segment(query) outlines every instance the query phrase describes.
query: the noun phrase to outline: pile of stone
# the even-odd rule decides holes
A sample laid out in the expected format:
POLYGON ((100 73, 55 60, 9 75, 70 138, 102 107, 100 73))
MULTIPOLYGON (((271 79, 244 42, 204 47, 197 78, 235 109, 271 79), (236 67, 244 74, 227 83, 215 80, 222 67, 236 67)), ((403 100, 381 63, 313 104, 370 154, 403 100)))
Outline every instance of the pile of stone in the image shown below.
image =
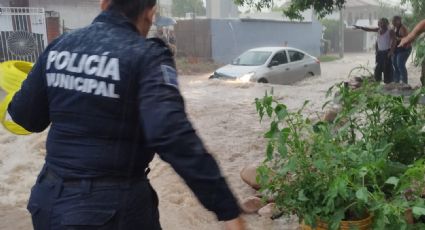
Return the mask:
MULTIPOLYGON (((251 214, 256 213, 263 217, 270 218, 277 216, 279 212, 276 210, 276 206, 272 198, 267 199, 261 194, 256 194, 258 195, 251 196, 244 199, 241 204, 242 209, 244 213, 251 214)), ((245 167, 244 167, 240 174, 243 181, 256 191, 260 190, 261 186, 257 183, 257 171, 258 165, 250 165, 245 167)))

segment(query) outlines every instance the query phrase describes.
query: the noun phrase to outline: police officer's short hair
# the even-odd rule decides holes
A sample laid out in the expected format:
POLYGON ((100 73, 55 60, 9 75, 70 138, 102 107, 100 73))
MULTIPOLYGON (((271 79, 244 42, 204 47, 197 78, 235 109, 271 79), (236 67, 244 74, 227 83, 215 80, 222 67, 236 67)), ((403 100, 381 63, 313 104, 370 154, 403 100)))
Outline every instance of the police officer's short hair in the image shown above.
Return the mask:
POLYGON ((388 26, 389 24, 389 20, 386 18, 381 18, 380 20, 383 24, 388 26))
POLYGON ((132 20, 136 20, 139 14, 145 10, 145 9, 154 7, 157 3, 157 0, 111 0, 111 3, 109 9, 118 11, 122 12, 122 13, 132 20))

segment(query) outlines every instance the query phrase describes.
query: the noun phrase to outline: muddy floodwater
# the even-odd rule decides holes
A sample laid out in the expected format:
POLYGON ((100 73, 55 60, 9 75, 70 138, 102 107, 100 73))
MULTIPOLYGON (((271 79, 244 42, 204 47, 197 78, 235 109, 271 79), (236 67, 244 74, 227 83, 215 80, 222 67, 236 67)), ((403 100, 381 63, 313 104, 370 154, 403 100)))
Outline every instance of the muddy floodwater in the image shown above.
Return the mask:
MULTIPOLYGON (((265 142, 261 135, 267 127, 266 123, 260 124, 253 104, 256 97, 262 97, 266 91, 272 88, 277 99, 287 104, 290 109, 295 109, 302 105, 306 99, 311 101, 305 112, 312 114, 322 113, 321 106, 326 99, 325 94, 328 88, 336 83, 347 79, 348 74, 352 68, 361 65, 365 66, 371 70, 374 65, 374 54, 347 54, 346 58, 336 61, 322 64, 322 76, 308 79, 291 86, 281 86, 262 84, 226 82, 215 80, 207 80, 209 75, 191 76, 180 76, 181 89, 186 101, 187 111, 195 127, 209 150, 217 159, 233 191, 240 200, 255 193, 252 189, 242 182, 239 175, 240 171, 245 165, 261 162, 264 156, 265 142)), ((31 221, 25 209, 30 190, 43 163, 45 151, 45 141, 47 132, 26 136, 13 136, 0 127, 0 230, 26 230, 31 229, 31 221)), ((203 208, 188 188, 167 164, 156 158, 151 164, 152 171, 149 176, 160 198, 161 222, 164 230, 214 230, 221 229, 221 225, 216 221, 214 216, 203 208)), ((272 221, 254 214, 244 216, 249 229, 273 230, 298 229, 296 219, 272 221)), ((419 85, 419 69, 409 66, 411 85, 419 85)))

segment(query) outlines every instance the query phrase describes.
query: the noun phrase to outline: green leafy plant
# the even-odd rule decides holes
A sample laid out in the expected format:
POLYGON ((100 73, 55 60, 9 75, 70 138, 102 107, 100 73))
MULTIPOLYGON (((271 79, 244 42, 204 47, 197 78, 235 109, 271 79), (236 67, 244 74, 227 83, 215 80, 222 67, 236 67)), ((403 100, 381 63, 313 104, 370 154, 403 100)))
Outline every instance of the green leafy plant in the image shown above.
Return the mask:
POLYGON ((329 96, 337 89, 339 93, 336 99, 341 105, 341 111, 334 122, 313 122, 303 111, 308 102, 297 111, 289 111, 287 106, 273 99, 272 94, 266 94, 264 98, 256 100, 256 105, 261 121, 270 121, 270 127, 265 136, 268 140, 265 163, 258 169, 258 179, 262 187, 263 192, 275 197, 277 207, 285 214, 297 214, 306 224, 316 227, 319 220, 328 224, 330 229, 338 229, 342 220, 360 220, 370 215, 374 216, 375 229, 391 229, 395 225, 399 229, 408 229, 404 213, 411 207, 416 215, 422 214, 423 202, 416 189, 412 199, 405 195, 406 190, 415 189, 411 185, 416 181, 420 181, 421 160, 424 156, 425 136, 422 129, 425 123, 424 108, 417 103, 422 91, 418 91, 410 99, 383 94, 380 85, 366 81, 360 89, 351 90, 344 84, 337 85, 329 90, 329 96))

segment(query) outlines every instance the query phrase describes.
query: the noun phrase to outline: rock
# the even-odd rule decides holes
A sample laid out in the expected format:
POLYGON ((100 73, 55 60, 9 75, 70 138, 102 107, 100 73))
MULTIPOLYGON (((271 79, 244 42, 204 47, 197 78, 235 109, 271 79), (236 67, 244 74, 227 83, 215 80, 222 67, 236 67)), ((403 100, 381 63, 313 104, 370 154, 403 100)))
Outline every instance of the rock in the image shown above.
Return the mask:
POLYGON ((360 83, 363 83, 364 79, 362 77, 356 76, 353 78, 353 81, 360 83))
POLYGON ((410 85, 406 84, 400 84, 398 89, 402 91, 412 91, 413 89, 410 85))
POLYGON ((337 105, 334 105, 326 112, 322 119, 322 121, 331 122, 333 122, 341 111, 342 110, 341 106, 337 105))
POLYGON ((354 78, 350 80, 348 84, 351 90, 352 89, 354 90, 360 88, 363 84, 363 78, 359 77, 354 77, 354 78))
POLYGON ((327 111, 323 117, 322 120, 328 122, 333 122, 337 116, 338 114, 339 113, 335 110, 331 109, 332 110, 327 111))
POLYGON ((407 209, 405 212, 405 218, 407 223, 411 225, 415 224, 414 216, 413 213, 412 209, 407 209))
POLYGON ((275 203, 270 203, 265 206, 266 207, 261 208, 258 212, 259 215, 263 217, 270 218, 274 216, 276 212, 276 207, 275 203))
POLYGON ((393 83, 391 83, 384 85, 384 90, 388 91, 392 91, 396 89, 397 89, 399 84, 395 83, 391 82, 393 83))
POLYGON ((256 190, 258 190, 260 189, 260 185, 258 184, 256 180, 257 174, 257 166, 255 165, 251 165, 243 168, 240 174, 243 181, 249 185, 256 190))
POLYGON ((244 212, 249 214, 254 213, 258 211, 263 207, 265 206, 265 205, 261 199, 257 197, 253 196, 255 197, 249 197, 243 200, 241 204, 241 207, 244 212))

